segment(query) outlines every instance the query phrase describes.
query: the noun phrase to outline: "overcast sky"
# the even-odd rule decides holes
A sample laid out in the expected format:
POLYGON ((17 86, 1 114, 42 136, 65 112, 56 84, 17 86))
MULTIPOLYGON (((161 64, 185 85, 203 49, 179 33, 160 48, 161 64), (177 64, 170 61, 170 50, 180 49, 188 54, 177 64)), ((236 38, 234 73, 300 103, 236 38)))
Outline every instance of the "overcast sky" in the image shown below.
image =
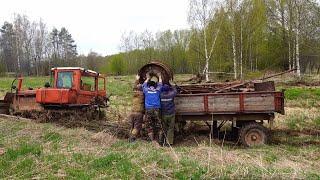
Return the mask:
POLYGON ((104 55, 116 53, 119 51, 120 40, 122 33, 131 31, 142 32, 147 29, 152 32, 155 32, 170 29, 172 30, 188 28, 187 19, 188 0, 49 0, 7 0, 1 2, 0 11, 0 22, 2 25, 4 21, 12 21, 15 13, 23 14, 28 16, 30 20, 38 20, 42 18, 49 28, 55 27, 59 28, 66 27, 73 36, 78 46, 78 50, 80 54, 86 54, 91 50, 104 55))

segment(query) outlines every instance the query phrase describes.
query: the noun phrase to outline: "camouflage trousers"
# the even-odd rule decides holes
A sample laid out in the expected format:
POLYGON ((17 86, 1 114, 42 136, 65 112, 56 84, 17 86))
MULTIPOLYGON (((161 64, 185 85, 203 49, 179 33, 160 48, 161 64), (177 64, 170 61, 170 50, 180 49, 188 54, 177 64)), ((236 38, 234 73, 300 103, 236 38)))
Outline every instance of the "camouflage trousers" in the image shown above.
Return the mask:
POLYGON ((143 113, 139 112, 133 112, 135 113, 131 113, 129 117, 129 121, 131 122, 131 128, 130 137, 136 138, 140 135, 142 127, 143 121, 143 113))
POLYGON ((166 143, 167 143, 171 145, 173 144, 174 138, 175 121, 175 116, 174 114, 172 115, 162 115, 162 121, 164 132, 166 143))
POLYGON ((151 141, 153 141, 155 140, 159 142, 161 139, 163 133, 162 128, 162 126, 160 118, 160 110, 158 109, 146 109, 146 130, 151 141))

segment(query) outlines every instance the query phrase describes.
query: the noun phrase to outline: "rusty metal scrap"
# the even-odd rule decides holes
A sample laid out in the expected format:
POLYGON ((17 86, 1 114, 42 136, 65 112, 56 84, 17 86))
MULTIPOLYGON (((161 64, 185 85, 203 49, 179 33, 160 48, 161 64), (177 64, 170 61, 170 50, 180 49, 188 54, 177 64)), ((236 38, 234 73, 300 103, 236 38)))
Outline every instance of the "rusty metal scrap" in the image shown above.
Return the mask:
POLYGON ((293 69, 291 70, 290 70, 275 74, 255 80, 248 81, 244 82, 234 81, 235 82, 217 83, 193 84, 190 84, 180 85, 179 88, 181 94, 188 94, 207 93, 216 93, 237 92, 243 92, 264 91, 275 91, 275 86, 273 81, 263 82, 265 80, 278 76, 291 72, 296 70, 297 69, 293 69))
POLYGON ((149 63, 140 68, 139 72, 138 73, 140 77, 139 82, 141 84, 145 81, 147 72, 148 74, 149 72, 151 76, 157 76, 158 73, 161 73, 162 77, 163 83, 168 84, 169 84, 170 80, 173 80, 173 73, 171 69, 167 66, 164 64, 157 61, 153 61, 149 63))
MULTIPOLYGON (((186 84, 182 84, 178 86, 179 94, 188 94, 211 93, 216 93, 239 92, 243 92, 266 91, 275 91, 274 82, 271 81, 267 82, 263 82, 264 80, 294 71, 295 69, 290 70, 275 74, 269 76, 254 80, 248 81, 242 82, 244 81, 238 81, 218 83, 201 83, 201 74, 197 74, 187 81, 183 81, 184 83, 192 81, 192 82, 196 81, 197 83, 186 84)), ((138 73, 140 76, 138 83, 142 84, 146 78, 146 74, 149 73, 153 76, 157 76, 160 72, 163 78, 163 83, 169 84, 170 80, 173 80, 173 72, 169 67, 164 64, 157 61, 153 61, 145 65, 140 69, 138 73)))

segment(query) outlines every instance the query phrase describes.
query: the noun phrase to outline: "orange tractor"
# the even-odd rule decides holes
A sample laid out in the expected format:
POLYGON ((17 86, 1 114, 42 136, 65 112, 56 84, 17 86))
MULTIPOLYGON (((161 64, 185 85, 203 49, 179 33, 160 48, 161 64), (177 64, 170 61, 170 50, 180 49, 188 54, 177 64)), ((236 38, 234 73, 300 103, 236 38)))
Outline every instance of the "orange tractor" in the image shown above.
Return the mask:
POLYGON ((51 69, 51 83, 47 82, 44 87, 36 89, 29 88, 26 90, 22 90, 23 77, 17 78, 12 83, 11 92, 6 93, 4 100, 1 101, 0 105, 1 105, 0 109, 1 113, 16 115, 24 117, 37 119, 40 118, 47 120, 52 120, 64 118, 77 120, 78 119, 93 119, 100 118, 103 113, 99 109, 107 107, 108 99, 106 95, 106 78, 97 72, 77 67, 59 67, 51 69), (14 85, 17 80, 17 87, 14 85))

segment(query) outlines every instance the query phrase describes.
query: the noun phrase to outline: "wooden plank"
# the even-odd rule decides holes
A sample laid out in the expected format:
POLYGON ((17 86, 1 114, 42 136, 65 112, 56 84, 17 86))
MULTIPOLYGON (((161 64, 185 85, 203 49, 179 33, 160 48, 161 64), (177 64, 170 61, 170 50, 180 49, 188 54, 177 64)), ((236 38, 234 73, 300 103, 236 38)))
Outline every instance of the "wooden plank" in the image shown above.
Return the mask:
POLYGON ((262 111, 273 110, 275 109, 274 100, 274 96, 271 94, 264 94, 263 96, 255 95, 249 95, 245 97, 244 102, 244 109, 247 111, 256 111, 260 110, 262 111))
MULTIPOLYGON (((177 113, 181 112, 186 113, 195 113, 202 112, 213 113, 217 112, 221 113, 225 112, 229 112, 240 113, 240 102, 239 93, 236 94, 208 94, 188 96, 177 96, 175 99, 177 113), (208 103, 208 107, 204 106, 207 101, 208 103), (206 101, 206 95, 209 98, 206 101)), ((245 93, 243 100, 243 111, 254 112, 261 111, 259 112, 268 111, 275 111, 275 100, 274 93, 245 93)))
POLYGON ((195 112, 204 111, 204 100, 203 96, 194 96, 192 97, 176 97, 175 100, 176 111, 179 112, 195 112))
POLYGON ((239 103, 239 98, 236 94, 236 96, 209 96, 208 99, 208 108, 209 112, 224 111, 238 111, 240 110, 239 103))

